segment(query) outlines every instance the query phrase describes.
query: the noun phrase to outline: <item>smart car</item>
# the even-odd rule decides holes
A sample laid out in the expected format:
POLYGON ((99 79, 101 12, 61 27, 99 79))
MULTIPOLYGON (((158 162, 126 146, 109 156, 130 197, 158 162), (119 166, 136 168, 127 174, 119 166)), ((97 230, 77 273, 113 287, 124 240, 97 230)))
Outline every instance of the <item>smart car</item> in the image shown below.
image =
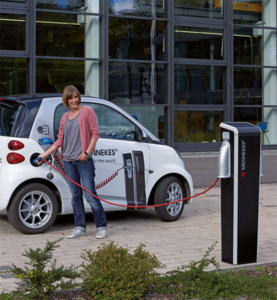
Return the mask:
MULTIPOLYGON (((62 95, 26 95, 8 96, 0 98, 0 211, 4 211, 7 215, 9 222, 19 231, 26 234, 35 234, 44 232, 53 224, 58 215, 72 214, 71 195, 64 173, 63 163, 58 152, 52 154, 50 167, 46 162, 39 166, 33 161, 37 156, 47 150, 55 141, 57 137, 61 117, 67 110, 62 103, 62 95), (54 165, 61 173, 53 169, 54 165)), ((96 114, 100 133, 100 137, 93 155, 96 171, 95 181, 97 192, 99 197, 114 204, 118 204, 138 207, 166 203, 185 198, 193 194, 193 182, 191 176, 186 170, 182 159, 177 151, 163 143, 133 117, 114 104, 108 101, 82 95, 82 104, 92 107, 96 114)), ((184 206, 192 200, 181 202, 155 208, 157 217, 164 221, 177 221, 183 211, 184 206)), ((129 209, 102 202, 105 211, 125 210, 129 209)), ((89 205, 84 200, 87 213, 91 211, 89 205)))

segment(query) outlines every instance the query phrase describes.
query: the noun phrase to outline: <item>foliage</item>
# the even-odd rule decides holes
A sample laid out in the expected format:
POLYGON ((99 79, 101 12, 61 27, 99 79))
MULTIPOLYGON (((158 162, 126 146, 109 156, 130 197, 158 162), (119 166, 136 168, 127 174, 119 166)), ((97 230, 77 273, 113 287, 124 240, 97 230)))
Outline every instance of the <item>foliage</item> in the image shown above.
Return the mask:
POLYGON ((10 293, 6 293, 2 292, 0 294, 0 300, 12 300, 12 297, 10 293))
POLYGON ((143 249, 144 245, 140 244, 134 252, 134 254, 130 254, 126 248, 120 247, 112 241, 108 244, 104 244, 100 247, 98 247, 98 251, 94 252, 87 250, 80 256, 86 261, 82 265, 82 269, 81 274, 83 278, 83 285, 90 295, 94 296, 95 299, 116 300, 125 300, 140 299, 145 291, 158 275, 154 269, 164 266, 158 261, 156 256, 151 254, 143 249))
POLYGON ((254 268, 254 270, 259 271, 263 271, 266 269, 264 267, 258 266, 254 268))
POLYGON ((252 299, 277 299, 276 291, 277 279, 272 277, 267 274, 262 274, 259 276, 247 276, 245 270, 238 272, 236 271, 220 272, 218 263, 216 262, 214 257, 208 258, 216 243, 207 250, 203 258, 199 261, 193 261, 188 265, 173 271, 167 273, 168 275, 156 279, 154 286, 152 288, 153 291, 160 294, 176 294, 181 299, 190 299, 194 298, 207 299, 233 299, 239 296, 248 296, 252 299), (203 270, 211 264, 215 266, 216 270, 209 272, 203 270))
POLYGON ((13 263, 13 268, 10 270, 16 277, 24 282, 24 284, 20 285, 12 294, 14 298, 21 296, 25 299, 33 299, 37 298, 42 299, 48 299, 51 294, 58 288, 62 290, 67 290, 77 286, 77 284, 73 283, 73 279, 79 278, 79 274, 76 269, 72 264, 69 268, 65 268, 62 264, 60 267, 56 267, 56 259, 52 259, 52 252, 60 246, 56 244, 62 240, 62 238, 52 242, 48 241, 47 242, 43 250, 39 248, 26 250, 22 255, 30 259, 30 262, 25 263, 26 265, 24 269, 16 267, 13 263), (47 264, 50 264, 50 268, 46 270, 47 264), (66 281, 63 279, 69 279, 66 281))

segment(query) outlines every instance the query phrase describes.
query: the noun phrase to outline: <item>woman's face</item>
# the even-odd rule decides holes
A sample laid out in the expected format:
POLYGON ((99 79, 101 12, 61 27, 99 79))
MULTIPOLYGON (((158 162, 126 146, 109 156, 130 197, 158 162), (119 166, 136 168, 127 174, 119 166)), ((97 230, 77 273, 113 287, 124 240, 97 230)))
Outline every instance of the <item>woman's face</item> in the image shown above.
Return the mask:
POLYGON ((78 109, 79 103, 79 99, 76 91, 74 91, 72 95, 67 101, 69 106, 71 110, 75 110, 78 109))

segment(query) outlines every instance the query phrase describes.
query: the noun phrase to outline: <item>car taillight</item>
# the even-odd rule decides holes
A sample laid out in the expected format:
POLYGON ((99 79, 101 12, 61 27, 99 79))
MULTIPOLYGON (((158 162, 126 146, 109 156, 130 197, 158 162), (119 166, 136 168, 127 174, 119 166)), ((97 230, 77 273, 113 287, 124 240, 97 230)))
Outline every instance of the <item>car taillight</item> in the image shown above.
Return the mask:
POLYGON ((10 164, 17 164, 23 162, 25 160, 24 156, 20 155, 22 154, 14 153, 9 153, 7 156, 7 162, 10 164))
POLYGON ((4 101, 4 98, 0 98, 0 101, 4 101))
POLYGON ((9 150, 16 151, 14 150, 19 150, 23 148, 24 148, 24 144, 22 142, 14 140, 13 140, 9 142, 8 146, 9 150))

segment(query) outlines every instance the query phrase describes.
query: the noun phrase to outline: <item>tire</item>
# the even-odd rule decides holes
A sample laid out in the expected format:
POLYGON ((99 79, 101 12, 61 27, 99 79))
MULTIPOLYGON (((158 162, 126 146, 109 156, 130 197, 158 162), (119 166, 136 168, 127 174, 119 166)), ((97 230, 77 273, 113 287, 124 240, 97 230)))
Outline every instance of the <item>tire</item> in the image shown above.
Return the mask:
POLYGON ((9 206, 7 214, 9 222, 11 223, 14 228, 23 233, 28 234, 38 234, 44 232, 51 227, 55 220, 57 216, 58 212, 58 205, 56 197, 54 193, 46 186, 42 184, 37 183, 33 183, 24 186, 17 191, 14 195, 9 206))
MULTIPOLYGON (((185 198, 185 191, 182 182, 177 177, 171 176, 163 179, 159 182, 155 190, 154 197, 154 205, 159 204, 168 203, 172 201, 176 201, 185 198)), ((155 207, 157 217, 163 221, 168 222, 172 222, 178 220, 182 213, 185 205, 183 201, 170 205, 165 206, 155 207)))

